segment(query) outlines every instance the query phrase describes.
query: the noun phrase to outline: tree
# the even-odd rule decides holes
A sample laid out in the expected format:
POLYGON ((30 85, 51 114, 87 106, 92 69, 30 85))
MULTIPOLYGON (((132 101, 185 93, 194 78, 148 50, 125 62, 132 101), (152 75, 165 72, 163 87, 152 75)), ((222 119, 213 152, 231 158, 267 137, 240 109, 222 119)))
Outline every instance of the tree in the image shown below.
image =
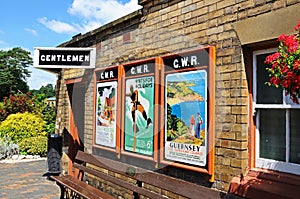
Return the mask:
POLYGON ((45 98, 55 97, 56 96, 55 87, 54 88, 52 84, 47 84, 46 86, 42 86, 39 90, 31 90, 31 92, 33 95, 37 95, 42 94, 46 97, 45 98))
POLYGON ((27 51, 18 47, 17 47, 7 51, 1 50, 0 51, 0 101, 2 101, 4 96, 5 97, 9 97, 10 94, 15 94, 21 91, 21 92, 25 93, 29 91, 29 86, 27 85, 26 78, 30 76, 30 72, 27 68, 33 63, 32 57, 30 56, 30 52, 27 51))

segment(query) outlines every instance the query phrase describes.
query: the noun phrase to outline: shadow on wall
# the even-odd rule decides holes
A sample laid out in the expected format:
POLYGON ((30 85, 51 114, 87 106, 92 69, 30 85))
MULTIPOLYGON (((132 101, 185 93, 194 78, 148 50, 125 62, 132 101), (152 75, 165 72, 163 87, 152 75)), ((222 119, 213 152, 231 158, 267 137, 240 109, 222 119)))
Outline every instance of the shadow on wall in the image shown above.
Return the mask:
POLYGON ((74 140, 72 136, 66 128, 65 127, 62 134, 63 140, 63 151, 70 159, 73 163, 75 161, 75 157, 77 153, 78 150, 83 151, 84 151, 84 146, 82 141, 78 142, 77 140, 74 140))
POLYGON ((85 128, 84 130, 85 114, 85 102, 91 100, 86 98, 86 94, 94 73, 94 69, 86 69, 82 77, 76 77, 76 79, 80 79, 80 81, 74 81, 73 83, 67 84, 67 88, 71 110, 69 118, 70 120, 70 130, 64 129, 62 134, 63 138, 63 143, 64 151, 68 156, 72 162, 74 162, 77 151, 80 150, 84 151, 84 134, 85 128))

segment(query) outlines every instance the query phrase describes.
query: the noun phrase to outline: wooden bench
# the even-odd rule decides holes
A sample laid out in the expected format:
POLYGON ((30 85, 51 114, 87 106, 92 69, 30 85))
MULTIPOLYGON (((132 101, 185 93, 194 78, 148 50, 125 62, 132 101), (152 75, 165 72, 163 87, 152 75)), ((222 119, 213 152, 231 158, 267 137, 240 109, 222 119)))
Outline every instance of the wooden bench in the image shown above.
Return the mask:
POLYGON ((80 170, 78 178, 69 175, 53 176, 49 177, 54 180, 61 187, 61 198, 101 198, 105 199, 118 198, 119 194, 121 193, 136 199, 142 195, 152 199, 156 198, 159 199, 164 199, 168 198, 166 193, 170 193, 188 198, 193 198, 197 199, 202 198, 221 198, 221 194, 218 191, 192 183, 155 172, 105 158, 96 156, 80 151, 78 151, 74 165, 74 168, 80 170), (101 190, 90 185, 83 181, 83 174, 99 180, 101 190), (110 191, 109 186, 113 186, 114 190, 119 188, 124 190, 119 192, 109 193, 104 193, 110 191), (150 191, 149 187, 152 187, 150 191))

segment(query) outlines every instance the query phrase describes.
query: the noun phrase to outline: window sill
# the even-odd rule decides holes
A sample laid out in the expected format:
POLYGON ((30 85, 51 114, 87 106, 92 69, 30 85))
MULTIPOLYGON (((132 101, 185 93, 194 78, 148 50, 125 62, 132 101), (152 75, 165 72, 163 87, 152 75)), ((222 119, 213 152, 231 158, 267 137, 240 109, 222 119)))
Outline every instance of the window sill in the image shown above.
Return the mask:
POLYGON ((300 176, 281 172, 273 171, 263 169, 259 169, 251 169, 247 174, 247 175, 241 178, 239 177, 234 177, 231 182, 229 192, 232 194, 238 195, 243 197, 252 198, 261 198, 265 197, 266 198, 279 199, 286 198, 299 198, 300 192, 300 176))

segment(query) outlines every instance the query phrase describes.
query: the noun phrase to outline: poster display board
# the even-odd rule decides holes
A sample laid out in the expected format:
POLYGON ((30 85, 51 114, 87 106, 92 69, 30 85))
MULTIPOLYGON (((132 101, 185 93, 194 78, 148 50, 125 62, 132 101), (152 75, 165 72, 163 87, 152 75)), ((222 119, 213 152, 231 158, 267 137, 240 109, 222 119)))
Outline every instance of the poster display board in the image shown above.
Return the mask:
POLYGON ((212 153, 214 128, 212 115, 214 114, 214 101, 212 96, 214 92, 214 49, 211 47, 204 48, 180 53, 162 57, 163 67, 163 77, 164 87, 163 85, 164 94, 162 98, 162 103, 164 106, 164 112, 160 116, 165 118, 161 125, 164 126, 164 133, 160 133, 160 148, 163 149, 160 154, 161 162, 172 165, 191 169, 208 173, 212 173, 212 164, 213 158, 212 153))
POLYGON ((158 81, 156 68, 156 59, 144 60, 140 62, 131 63, 123 66, 124 68, 124 75, 123 100, 123 107, 124 105, 123 118, 124 126, 123 128, 122 145, 123 152, 129 152, 138 155, 148 156, 156 159, 155 153, 157 146, 157 137, 154 132, 156 124, 155 114, 157 111, 154 105, 158 103, 157 97, 155 94, 157 87, 157 81, 158 81))
POLYGON ((95 70, 95 127, 93 139, 93 146, 107 150, 116 151, 119 158, 123 155, 154 161, 156 166, 170 165, 211 175, 211 182, 214 178, 214 120, 215 72, 215 48, 210 46, 204 48, 133 62, 122 65, 95 70))
POLYGON ((96 84, 95 93, 95 127, 94 142, 94 146, 99 147, 108 147, 112 149, 116 150, 119 138, 119 132, 118 115, 117 110, 119 107, 118 98, 119 90, 118 75, 119 77, 118 71, 118 67, 111 67, 104 70, 97 70, 95 73, 96 84))
POLYGON ((206 166, 207 144, 207 88, 207 74, 206 70, 197 70, 193 71, 179 73, 169 74, 166 75, 166 93, 165 107, 167 107, 165 117, 166 122, 165 145, 165 155, 166 159, 187 163, 200 166, 206 166))

